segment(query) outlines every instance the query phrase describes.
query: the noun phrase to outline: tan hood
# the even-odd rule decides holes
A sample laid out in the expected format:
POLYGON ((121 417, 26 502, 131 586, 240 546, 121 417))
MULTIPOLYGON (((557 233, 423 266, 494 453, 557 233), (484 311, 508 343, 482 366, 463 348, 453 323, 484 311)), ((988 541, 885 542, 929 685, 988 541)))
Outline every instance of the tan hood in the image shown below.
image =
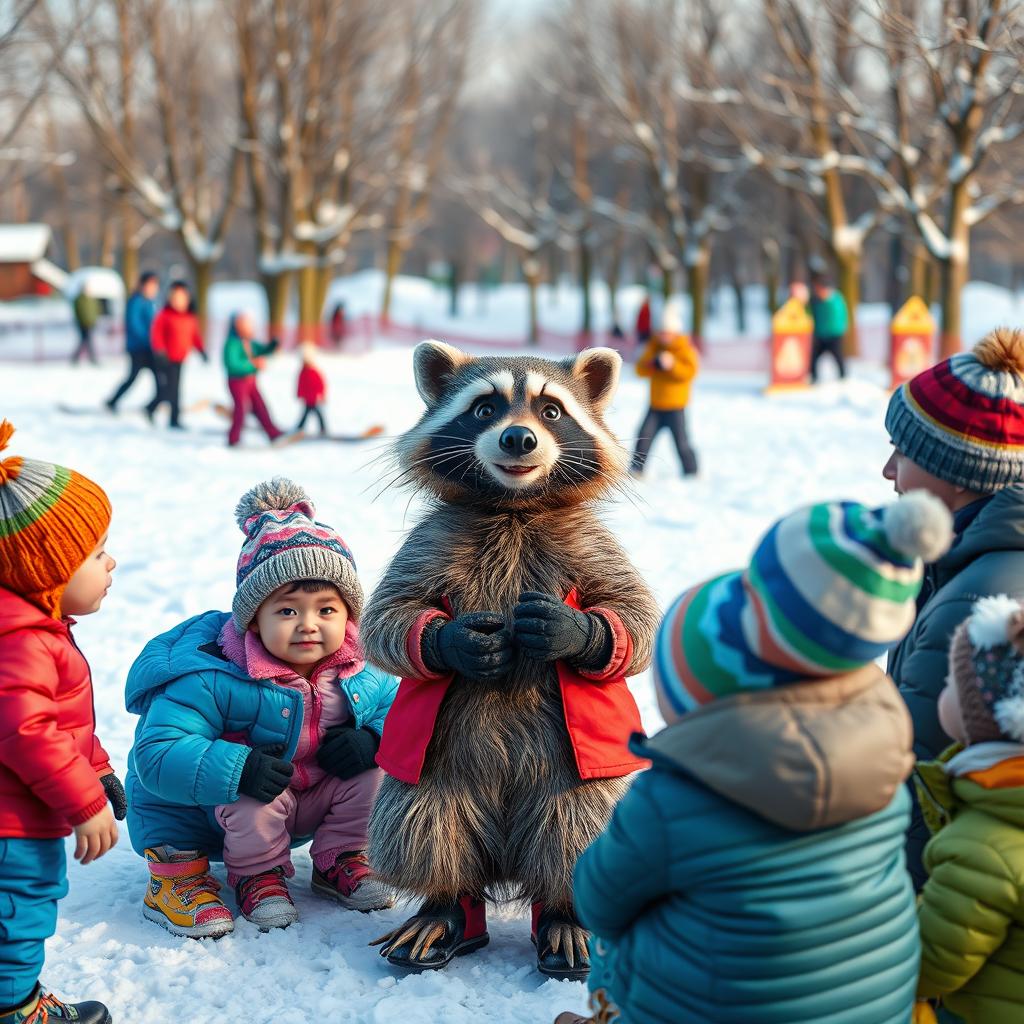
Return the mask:
POLYGON ((728 799, 790 830, 810 831, 847 822, 875 813, 887 806, 914 766, 911 719, 894 683, 874 664, 852 673, 815 682, 804 682, 723 699, 689 714, 642 745, 644 755, 663 765, 677 767, 728 799))

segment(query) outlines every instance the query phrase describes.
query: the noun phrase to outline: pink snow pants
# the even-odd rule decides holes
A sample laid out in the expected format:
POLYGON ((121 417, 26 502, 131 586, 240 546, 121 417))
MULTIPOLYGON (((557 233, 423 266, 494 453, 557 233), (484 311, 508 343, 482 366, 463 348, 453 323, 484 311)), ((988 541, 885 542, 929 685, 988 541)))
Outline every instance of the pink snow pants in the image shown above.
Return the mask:
POLYGON ((373 768, 345 781, 329 775, 307 790, 286 789, 271 803, 265 804, 244 795, 233 803, 217 805, 214 815, 225 832, 223 858, 229 873, 229 884, 237 884, 237 879, 283 866, 289 878, 293 873, 290 848, 293 837, 313 836, 310 852, 317 869, 327 871, 340 852, 361 851, 366 848, 368 820, 383 774, 380 768, 373 768))

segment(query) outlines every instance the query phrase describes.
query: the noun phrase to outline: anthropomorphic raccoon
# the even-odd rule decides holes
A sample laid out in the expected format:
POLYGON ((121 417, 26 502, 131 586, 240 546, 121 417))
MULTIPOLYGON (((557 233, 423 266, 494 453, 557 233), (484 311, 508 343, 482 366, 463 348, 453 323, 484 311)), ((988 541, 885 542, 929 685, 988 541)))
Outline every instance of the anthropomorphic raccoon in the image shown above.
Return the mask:
POLYGON ((428 409, 418 424, 396 442, 399 469, 433 500, 387 570, 364 614, 364 643, 369 661, 404 678, 386 724, 378 761, 387 773, 370 824, 370 863, 384 880, 424 899, 418 914, 378 942, 392 965, 421 969, 439 967, 486 944, 485 898, 530 901, 539 969, 552 977, 583 977, 590 968, 586 934, 572 914, 572 872, 579 854, 599 834, 640 761, 626 746, 641 722, 624 678, 648 667, 658 616, 654 599, 617 541, 600 521, 598 502, 621 482, 626 455, 601 418, 616 388, 621 360, 612 350, 596 349, 559 363, 529 357, 473 358, 440 342, 423 342, 414 352, 415 381, 428 409))

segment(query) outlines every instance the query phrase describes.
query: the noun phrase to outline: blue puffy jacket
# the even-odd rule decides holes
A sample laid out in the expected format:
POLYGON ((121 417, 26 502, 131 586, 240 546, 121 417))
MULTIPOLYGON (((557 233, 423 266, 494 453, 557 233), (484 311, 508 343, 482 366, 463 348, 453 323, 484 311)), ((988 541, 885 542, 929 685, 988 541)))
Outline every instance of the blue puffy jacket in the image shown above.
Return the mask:
POLYGON ((903 781, 913 765, 908 715, 893 684, 873 667, 840 679, 795 685, 720 700, 688 715, 649 741, 635 741, 636 751, 652 759, 654 767, 639 776, 614 812, 608 828, 578 860, 574 897, 581 921, 594 932, 591 989, 602 989, 621 1010, 625 1024, 909 1024, 919 966, 919 942, 913 892, 904 864, 903 841, 911 804, 903 781))
POLYGON ((147 298, 139 291, 135 291, 128 298, 125 309, 125 330, 126 348, 127 352, 146 351, 151 350, 151 325, 156 313, 156 303, 147 298))
MULTIPOLYGON (((222 834, 213 817, 213 807, 238 800, 238 781, 252 746, 282 745, 286 760, 294 754, 302 728, 303 709, 300 691, 265 680, 254 680, 224 655, 217 640, 230 615, 212 610, 189 620, 149 642, 130 669, 126 689, 126 709, 140 717, 128 763, 126 786, 129 798, 128 824, 134 848, 140 853, 148 846, 168 843, 183 849, 202 848, 212 857, 221 856, 222 834)), ((361 672, 339 681, 356 727, 367 726, 379 734, 397 689, 397 679, 367 665, 361 672)))

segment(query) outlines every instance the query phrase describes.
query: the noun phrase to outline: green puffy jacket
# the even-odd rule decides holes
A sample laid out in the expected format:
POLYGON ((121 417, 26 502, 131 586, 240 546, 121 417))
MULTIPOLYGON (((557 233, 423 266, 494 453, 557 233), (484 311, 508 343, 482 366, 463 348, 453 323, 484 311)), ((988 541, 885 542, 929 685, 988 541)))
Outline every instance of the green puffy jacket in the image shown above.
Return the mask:
MULTIPOLYGON (((925 865, 929 873, 919 908, 922 948, 922 964, 918 990, 920 997, 942 998, 945 1005, 969 1024, 1020 1024, 1024 1019, 1024 785, 1011 785, 1024 772, 1024 759, 1020 758, 952 778, 938 761, 918 768, 919 784, 923 783, 922 806, 931 823, 946 821, 925 849, 925 865)), ((976 757, 987 743, 965 751, 976 757)))
POLYGON ((76 321, 79 325, 87 329, 95 327, 101 315, 101 307, 98 299, 81 291, 73 302, 73 309, 76 321))
POLYGON ((223 351, 223 361, 229 379, 248 377, 256 374, 259 370, 252 360, 274 353, 279 343, 275 340, 265 343, 252 340, 245 342, 232 330, 226 339, 223 351))

